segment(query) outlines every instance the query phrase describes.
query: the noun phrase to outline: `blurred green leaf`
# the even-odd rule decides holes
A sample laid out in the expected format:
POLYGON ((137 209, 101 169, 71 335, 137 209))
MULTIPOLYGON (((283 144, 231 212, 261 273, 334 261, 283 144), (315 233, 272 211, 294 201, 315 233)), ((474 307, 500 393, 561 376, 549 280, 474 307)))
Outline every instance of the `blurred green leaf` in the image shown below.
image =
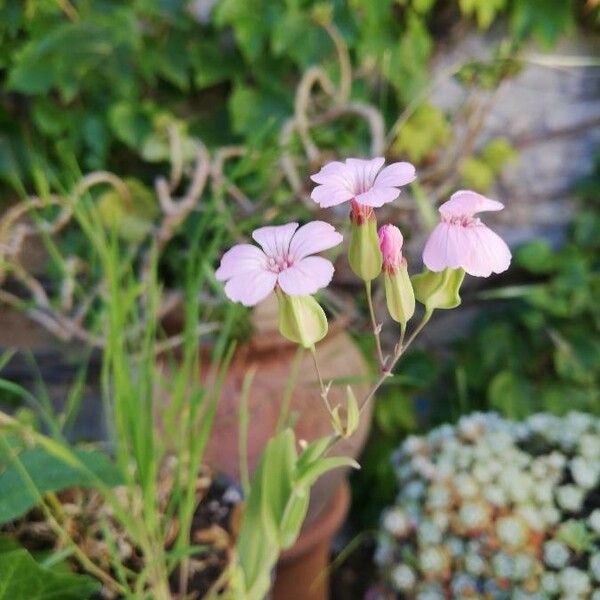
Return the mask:
POLYGON ((488 192, 495 180, 495 174, 492 168, 484 161, 476 157, 468 157, 462 162, 461 169, 462 185, 467 188, 471 188, 476 189, 483 193, 488 192))
POLYGON ((557 259, 556 254, 552 249, 547 241, 541 240, 534 240, 520 247, 515 254, 515 263, 519 266, 535 274, 546 274, 551 273, 557 269, 557 259))
POLYGON ((524 378, 510 371, 503 371, 494 376, 489 385, 488 394, 489 403, 491 407, 499 411, 504 415, 511 419, 522 419, 531 413, 535 408, 534 400, 535 396, 534 390, 530 383, 524 378))
POLYGON ((399 130, 392 146, 394 154, 400 157, 406 157, 410 160, 419 163, 442 148, 451 138, 451 128, 445 115, 440 109, 429 104, 422 104, 399 130))
POLYGON ((89 576, 43 568, 25 549, 15 546, 13 542, 4 538, 0 538, 0 600, 85 600, 100 591, 101 584, 89 576))
POLYGON ((106 456, 98 451, 74 450, 75 454, 86 470, 81 470, 64 462, 40 447, 20 452, 17 459, 18 463, 8 464, 0 475, 0 495, 2 499, 0 506, 0 524, 9 522, 25 514, 38 503, 38 496, 31 487, 33 485, 38 493, 42 495, 51 492, 56 492, 71 487, 95 487, 98 478, 108 486, 115 486, 122 482, 119 472, 106 456))
POLYGON ((459 0, 459 5, 462 12, 467 16, 474 16, 480 28, 485 29, 489 28, 498 13, 505 8, 508 0, 459 0))
POLYGON ((511 16, 511 27, 516 36, 523 38, 532 34, 540 42, 548 47, 555 43, 560 33, 569 33, 575 26, 574 13, 574 3, 570 0, 514 0, 514 5, 511 16))

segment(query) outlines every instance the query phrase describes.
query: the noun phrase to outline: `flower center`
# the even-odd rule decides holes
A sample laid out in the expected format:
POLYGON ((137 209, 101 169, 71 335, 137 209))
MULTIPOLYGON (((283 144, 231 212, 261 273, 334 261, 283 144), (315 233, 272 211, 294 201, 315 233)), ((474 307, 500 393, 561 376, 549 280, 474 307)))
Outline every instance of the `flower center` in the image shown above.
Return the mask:
POLYGON ((467 227, 473 226, 478 224, 479 220, 478 218, 472 217, 465 215, 458 216, 454 215, 452 216, 443 216, 442 221, 448 224, 456 226, 467 227))
POLYGON ((289 256, 285 255, 283 256, 270 256, 267 261, 267 268, 271 271, 275 273, 279 273, 284 270, 292 266, 293 262, 289 256))

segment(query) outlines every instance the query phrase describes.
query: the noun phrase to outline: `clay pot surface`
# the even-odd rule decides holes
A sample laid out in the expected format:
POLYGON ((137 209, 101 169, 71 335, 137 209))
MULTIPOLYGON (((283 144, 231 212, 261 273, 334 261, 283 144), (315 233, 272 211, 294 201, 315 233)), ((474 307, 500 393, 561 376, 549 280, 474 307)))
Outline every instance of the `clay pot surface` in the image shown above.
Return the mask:
MULTIPOLYGON (((248 460, 250 473, 256 468, 262 450, 275 431, 285 390, 291 371, 297 347, 280 336, 276 326, 277 304, 269 301, 260 304, 254 315, 255 334, 250 342, 238 349, 226 377, 213 428, 204 458, 206 463, 214 469, 239 480, 240 465, 239 452, 239 404, 244 377, 251 368, 256 370, 248 400, 249 407, 248 460)), ((326 338, 317 344, 316 351, 324 380, 348 378, 361 381, 351 384, 358 400, 362 400, 369 389, 367 363, 341 323, 333 323, 326 338)), ((310 354, 307 350, 303 357, 296 384, 291 398, 290 413, 294 420, 297 439, 309 441, 330 434, 332 430, 328 414, 320 397, 319 386, 310 354)), ((328 503, 346 473, 342 468, 321 477, 313 489, 307 522, 313 520, 328 503)), ((369 431, 372 406, 368 406, 362 415, 359 429, 350 439, 340 441, 333 450, 332 454, 357 457, 362 449, 369 431)), ((339 403, 345 405, 345 384, 331 386, 329 397, 332 407, 339 403)))

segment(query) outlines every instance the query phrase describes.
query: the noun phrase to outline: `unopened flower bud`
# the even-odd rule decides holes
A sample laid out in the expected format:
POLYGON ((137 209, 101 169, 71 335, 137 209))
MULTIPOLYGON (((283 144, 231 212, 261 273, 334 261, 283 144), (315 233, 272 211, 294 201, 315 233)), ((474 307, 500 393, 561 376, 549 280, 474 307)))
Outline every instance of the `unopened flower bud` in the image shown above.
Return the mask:
POLYGON ((379 241, 377 233, 377 222, 372 208, 354 203, 351 212, 351 235, 348 258, 350 266, 355 274, 364 281, 372 281, 380 274, 382 266, 382 255, 379 246, 379 241))
POLYGON ((403 236, 396 226, 388 224, 379 228, 379 246, 382 254, 386 300, 389 313, 394 320, 405 325, 414 314, 415 306, 415 298, 407 267, 406 261, 402 255, 403 236))

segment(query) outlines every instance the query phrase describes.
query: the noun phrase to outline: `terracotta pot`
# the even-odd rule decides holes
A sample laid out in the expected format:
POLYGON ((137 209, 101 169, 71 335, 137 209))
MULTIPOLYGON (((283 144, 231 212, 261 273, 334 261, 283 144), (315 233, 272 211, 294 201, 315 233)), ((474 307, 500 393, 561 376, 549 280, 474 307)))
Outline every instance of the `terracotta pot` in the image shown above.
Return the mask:
MULTIPOLYGON (((254 314, 255 333, 251 341, 238 349, 226 377, 204 461, 214 469, 239 479, 239 403, 244 377, 250 369, 256 369, 249 400, 248 462, 251 473, 256 466, 262 450, 274 432, 279 418, 282 400, 297 350, 297 346, 284 340, 277 331, 277 306, 275 301, 261 303, 254 314)), ((369 372, 364 358, 347 333, 343 323, 331 323, 329 335, 317 345, 317 355, 324 380, 366 377, 362 382, 352 384, 357 398, 363 398, 369 388, 366 378, 369 372)), ((297 439, 310 441, 331 433, 330 419, 319 395, 319 387, 310 355, 305 351, 291 400, 290 411, 294 418, 297 439)), ((313 489, 307 522, 317 519, 345 477, 345 470, 338 469, 322 477, 313 489)), ((331 453, 357 457, 365 443, 370 425, 371 409, 370 405, 363 413, 358 431, 350 439, 340 442, 331 453)), ((345 385, 333 386, 330 391, 330 404, 345 403, 345 385)))
POLYGON ((350 492, 348 483, 344 479, 338 487, 329 503, 317 518, 305 527, 295 545, 281 555, 277 568, 276 576, 272 594, 272 600, 327 600, 329 596, 329 577, 326 570, 328 566, 332 539, 346 517, 350 502, 350 492))

